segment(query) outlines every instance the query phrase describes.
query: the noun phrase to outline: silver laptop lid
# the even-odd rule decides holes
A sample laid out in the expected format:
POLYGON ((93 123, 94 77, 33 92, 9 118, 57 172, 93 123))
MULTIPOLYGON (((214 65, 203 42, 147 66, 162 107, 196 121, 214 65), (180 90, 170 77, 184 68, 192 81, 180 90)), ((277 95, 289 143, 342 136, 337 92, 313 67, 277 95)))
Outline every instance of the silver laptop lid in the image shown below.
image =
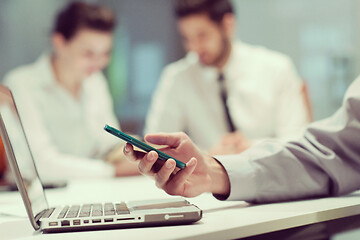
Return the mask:
POLYGON ((17 186, 20 192, 26 208, 29 217, 32 224, 35 229, 39 229, 40 227, 37 222, 39 214, 46 209, 48 209, 48 204, 44 192, 43 187, 38 174, 26 137, 12 94, 10 90, 4 86, 0 84, 0 132, 4 145, 7 157, 13 174, 14 174, 17 186))

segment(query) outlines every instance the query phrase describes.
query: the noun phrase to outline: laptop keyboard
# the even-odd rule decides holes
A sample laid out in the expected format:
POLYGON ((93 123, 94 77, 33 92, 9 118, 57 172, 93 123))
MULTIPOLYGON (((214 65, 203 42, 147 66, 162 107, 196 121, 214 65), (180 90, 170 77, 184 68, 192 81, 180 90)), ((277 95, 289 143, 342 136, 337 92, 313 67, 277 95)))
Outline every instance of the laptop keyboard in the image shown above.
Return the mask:
POLYGON ((42 218, 49 218, 52 214, 54 212, 55 208, 51 208, 47 210, 41 217, 42 218))
POLYGON ((80 205, 66 206, 61 211, 58 216, 58 219, 69 218, 74 218, 78 217, 80 218, 84 217, 103 216, 111 216, 125 214, 130 214, 130 212, 126 204, 127 203, 121 202, 123 203, 119 203, 113 204, 115 203, 93 204, 85 204, 81 206, 80 205))

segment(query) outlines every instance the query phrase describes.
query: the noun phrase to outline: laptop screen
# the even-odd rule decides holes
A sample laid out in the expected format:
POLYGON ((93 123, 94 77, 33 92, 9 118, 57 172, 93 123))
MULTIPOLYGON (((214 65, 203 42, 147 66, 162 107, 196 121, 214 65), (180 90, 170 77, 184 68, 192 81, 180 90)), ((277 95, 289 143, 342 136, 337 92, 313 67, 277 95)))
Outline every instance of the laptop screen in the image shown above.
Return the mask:
POLYGON ((16 169, 18 166, 18 175, 16 180, 21 182, 25 191, 22 192, 25 204, 30 205, 33 217, 48 207, 41 182, 40 181, 28 143, 26 138, 20 118, 11 93, 9 89, 0 84, 0 113, 2 122, 1 135, 5 146, 7 157, 9 158, 11 167, 16 169), (15 165, 13 160, 17 160, 15 165), (26 203, 24 197, 28 199, 26 203), (15 159, 11 157, 13 155, 15 159))

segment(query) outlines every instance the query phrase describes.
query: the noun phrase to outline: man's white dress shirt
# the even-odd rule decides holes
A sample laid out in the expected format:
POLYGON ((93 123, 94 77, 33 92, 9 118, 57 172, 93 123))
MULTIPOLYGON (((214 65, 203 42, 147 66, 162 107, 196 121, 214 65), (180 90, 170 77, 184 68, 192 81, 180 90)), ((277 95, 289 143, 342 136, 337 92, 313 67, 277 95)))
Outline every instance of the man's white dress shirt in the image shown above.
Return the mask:
POLYGON ((229 175, 231 190, 228 200, 244 200, 252 202, 261 202, 282 201, 314 197, 335 196, 345 194, 360 189, 360 77, 358 77, 349 88, 345 96, 342 107, 332 116, 324 120, 312 123, 298 140, 289 142, 285 144, 274 140, 265 141, 238 155, 220 156, 216 157, 222 164, 229 175))
MULTIPOLYGON (((297 136, 306 125, 308 115, 301 92, 302 82, 289 58, 279 53, 260 47, 251 46, 241 42, 233 43, 231 55, 223 71, 228 98, 227 103, 232 120, 236 128, 251 140, 256 141, 266 138, 276 137, 285 140, 297 136)), ((144 133, 185 131, 201 149, 209 149, 221 139, 227 132, 227 122, 223 103, 221 99, 218 78, 219 73, 216 68, 201 65, 193 53, 189 53, 185 58, 171 64, 164 69, 150 108, 148 114, 144 133)))
POLYGON ((45 55, 38 59, 35 63, 15 69, 5 77, 4 83, 12 90, 31 150, 36 161, 40 176, 44 179, 69 179, 89 177, 113 177, 115 172, 114 167, 100 159, 120 141, 106 133, 103 129, 105 124, 120 127, 114 114, 112 101, 108 89, 106 81, 102 73, 96 73, 83 81, 80 98, 76 99, 55 80, 49 56, 45 55))

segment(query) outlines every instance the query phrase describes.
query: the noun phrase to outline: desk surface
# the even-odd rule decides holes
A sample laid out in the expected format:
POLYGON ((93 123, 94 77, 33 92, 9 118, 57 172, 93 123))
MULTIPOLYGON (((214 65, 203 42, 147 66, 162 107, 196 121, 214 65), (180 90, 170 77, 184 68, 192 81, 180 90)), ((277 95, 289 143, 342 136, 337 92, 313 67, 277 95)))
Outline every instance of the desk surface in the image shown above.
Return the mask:
MULTIPOLYGON (((203 209, 203 219, 196 223, 191 225, 157 227, 94 231, 51 234, 51 239, 97 239, 101 238, 106 239, 155 239, 229 239, 246 237, 326 221, 360 214, 360 192, 356 192, 350 195, 342 197, 260 205, 250 205, 244 202, 224 202, 216 200, 209 193, 188 200, 203 209)), ((84 180, 71 182, 65 189, 51 189, 46 191, 50 206, 67 204, 99 202, 164 198, 171 198, 164 192, 156 188, 152 180, 142 176, 118 179, 96 180, 84 180)), ((1 239, 48 239, 49 235, 34 231, 27 218, 20 196, 16 191, 7 193, 0 193, 0 233, 1 239)))

